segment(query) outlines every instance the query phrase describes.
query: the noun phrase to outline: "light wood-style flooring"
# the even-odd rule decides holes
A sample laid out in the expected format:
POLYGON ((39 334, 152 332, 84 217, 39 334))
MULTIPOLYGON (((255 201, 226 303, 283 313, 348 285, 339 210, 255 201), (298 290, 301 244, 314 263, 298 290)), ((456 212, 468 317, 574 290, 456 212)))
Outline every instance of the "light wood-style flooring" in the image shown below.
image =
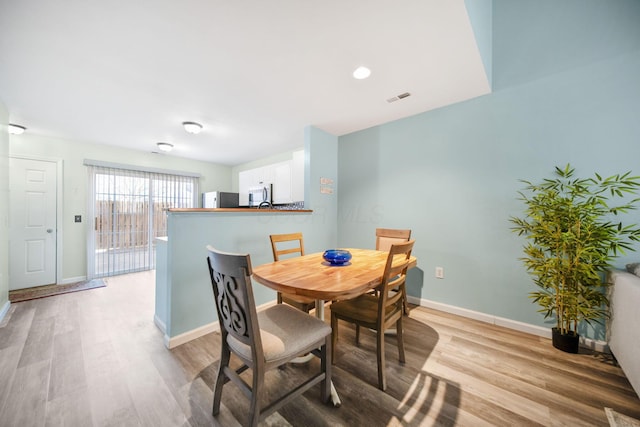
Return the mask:
MULTIPOLYGON (((405 322, 406 365, 398 364, 395 337, 387 338, 388 389, 384 393, 377 389, 374 333, 363 332, 361 348, 353 345, 354 329, 341 322, 333 380, 343 402, 339 408, 321 404, 317 386, 267 419, 266 426, 527 426, 607 426, 604 406, 640 419, 640 401, 612 357, 600 354, 569 355, 551 348, 550 340, 428 309, 414 307, 405 322)), ((0 426, 237 426, 246 422, 248 404, 241 392, 231 382, 224 387, 222 414, 215 420, 211 415, 212 390, 217 366, 220 335, 213 333, 168 351, 163 345, 162 335, 154 324, 154 272, 144 272, 107 279, 108 287, 13 304, 7 317, 0 325, 0 426)), ((288 365, 267 377, 270 395, 291 384, 310 369, 318 369, 315 360, 306 365, 288 365)))

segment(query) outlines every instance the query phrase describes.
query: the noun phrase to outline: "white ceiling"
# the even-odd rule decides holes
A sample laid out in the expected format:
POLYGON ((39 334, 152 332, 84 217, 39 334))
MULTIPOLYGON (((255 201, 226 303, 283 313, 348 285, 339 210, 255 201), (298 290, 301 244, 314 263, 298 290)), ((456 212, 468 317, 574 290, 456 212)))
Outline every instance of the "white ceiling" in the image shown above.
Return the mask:
POLYGON ((165 141, 176 145, 172 155, 234 165, 303 147, 303 128, 310 124, 338 136, 485 94, 490 90, 463 0, 404 0, 398 3, 385 0, 327 0, 315 2, 295 0, 135 0, 96 1, 92 0, 0 0, 0 99, 8 108, 11 122, 26 126, 31 133, 155 152, 156 142, 165 141), (186 134, 180 125, 184 120, 203 123, 204 131, 198 135, 186 134), (373 75, 367 80, 354 80, 350 73, 360 64, 370 67, 373 75), (389 104, 386 99, 408 91, 412 96, 389 104))

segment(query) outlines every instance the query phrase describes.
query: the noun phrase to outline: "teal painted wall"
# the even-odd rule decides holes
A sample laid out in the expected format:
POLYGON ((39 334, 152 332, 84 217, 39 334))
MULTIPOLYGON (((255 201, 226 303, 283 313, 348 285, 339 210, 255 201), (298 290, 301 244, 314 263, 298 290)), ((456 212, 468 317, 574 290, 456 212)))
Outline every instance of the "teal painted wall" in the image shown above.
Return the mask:
MULTIPOLYGON (((320 193, 320 177, 331 178, 337 185, 337 168, 338 138, 312 127, 305 129, 305 153, 311 153, 305 166, 305 175, 310 185, 305 190, 305 207, 313 210, 312 214, 300 212, 291 214, 262 212, 248 213, 168 213, 168 238, 166 259, 167 283, 171 297, 166 322, 166 334, 170 339, 215 321, 216 316, 212 290, 206 267, 206 246, 210 245, 222 251, 238 253, 250 253, 253 266, 273 261, 269 235, 282 233, 303 232, 306 253, 322 252, 326 249, 335 247, 337 243, 337 192, 330 194, 320 193)), ((255 282, 253 289, 257 305, 275 300, 275 292, 255 282)))
POLYGON ((320 221, 329 241, 335 246, 338 242, 337 235, 338 193, 338 138, 312 126, 307 126, 305 130, 305 207, 314 211, 314 216, 320 221), (327 179, 333 182, 329 184, 321 184, 321 179, 327 179), (325 192, 321 192, 321 188, 325 188, 325 192))
POLYGON ((537 0, 533 1, 493 0, 493 55, 494 61, 492 69, 494 90, 524 83, 607 59, 636 50, 640 49, 640 2, 636 0, 537 0))
MULTIPOLYGON (((338 241, 340 245, 373 246, 375 227, 409 227, 417 241, 415 251, 425 280, 409 289, 409 295, 545 327, 542 317, 526 296, 534 287, 519 260, 524 240, 510 232, 509 216, 522 214, 523 206, 516 200, 521 178, 536 181, 551 174, 556 166, 570 162, 582 176, 598 172, 605 175, 631 170, 640 175, 640 119, 640 44, 640 2, 621 2, 604 13, 610 2, 516 2, 494 0, 494 82, 501 82, 493 94, 348 135, 339 138, 339 175, 340 179, 338 241), (444 266, 445 280, 434 279, 435 266, 444 266), (575 37, 596 21, 587 40, 575 37), (549 12, 552 5, 557 4, 562 19, 549 12), (548 19, 557 24, 540 27, 529 23, 541 23, 548 19), (515 54, 520 43, 526 44, 526 53, 515 54), (570 56, 557 63, 548 60, 562 55, 570 56), (562 25, 568 18, 565 14, 571 15, 572 22, 565 29, 562 25)), ((619 267, 629 260, 640 260, 640 252, 617 259, 619 267)), ((635 212, 627 218, 640 224, 640 213, 635 212)), ((595 338, 603 339, 602 330, 588 332, 595 338)))
POLYGON ((492 22, 493 0, 465 0, 465 5, 473 30, 477 46, 480 53, 485 70, 486 75, 490 85, 492 84, 492 68, 493 44, 492 39, 493 27, 492 22))

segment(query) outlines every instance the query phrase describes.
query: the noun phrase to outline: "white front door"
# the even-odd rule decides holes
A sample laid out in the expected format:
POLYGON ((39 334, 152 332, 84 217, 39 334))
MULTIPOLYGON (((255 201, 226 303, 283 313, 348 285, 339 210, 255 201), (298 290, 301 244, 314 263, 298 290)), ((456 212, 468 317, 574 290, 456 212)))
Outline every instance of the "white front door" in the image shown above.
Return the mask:
POLYGON ((57 164, 53 162, 16 158, 10 158, 9 239, 10 252, 9 257, 9 290, 52 284, 56 283, 56 221, 57 164))

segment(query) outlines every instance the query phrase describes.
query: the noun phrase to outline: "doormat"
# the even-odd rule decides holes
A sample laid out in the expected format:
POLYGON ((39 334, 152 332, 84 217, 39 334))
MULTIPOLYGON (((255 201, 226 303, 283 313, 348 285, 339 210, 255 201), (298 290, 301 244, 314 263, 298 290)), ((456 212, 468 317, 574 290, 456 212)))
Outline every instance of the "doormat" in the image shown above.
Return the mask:
POLYGON ((62 285, 48 285, 9 291, 9 301, 13 303, 68 293, 103 287, 106 287, 106 282, 102 279, 92 279, 92 280, 62 285))
POLYGON ((630 417, 617 412, 610 408, 605 408, 605 412, 607 416, 609 423, 611 427, 640 427, 640 421, 630 417))

